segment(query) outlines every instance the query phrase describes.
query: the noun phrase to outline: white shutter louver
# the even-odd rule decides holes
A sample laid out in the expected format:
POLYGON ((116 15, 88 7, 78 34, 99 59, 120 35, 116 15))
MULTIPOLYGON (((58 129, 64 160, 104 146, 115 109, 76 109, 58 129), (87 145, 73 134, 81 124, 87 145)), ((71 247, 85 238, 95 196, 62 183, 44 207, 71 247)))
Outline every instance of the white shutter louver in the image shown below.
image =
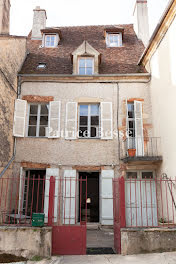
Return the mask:
POLYGON ((68 102, 66 105, 66 120, 65 135, 65 139, 76 139, 77 129, 77 103, 75 102, 68 102))
POLYGON ((101 139, 112 139, 113 137, 113 125, 112 120, 113 122, 112 117, 112 102, 102 102, 101 105, 101 139))
POLYGON ((49 105, 49 135, 48 137, 51 138, 59 138, 60 136, 60 111, 61 105, 60 101, 51 101, 49 105))
POLYGON ((25 135, 25 125, 26 113, 27 105, 27 101, 19 99, 18 98, 15 102, 15 107, 14 118, 13 135, 16 137, 24 137, 25 135))
POLYGON ((135 120, 135 131, 136 147, 136 152, 137 156, 143 156, 144 154, 144 148, 143 131, 143 126, 142 109, 142 102, 138 101, 134 101, 135 120))

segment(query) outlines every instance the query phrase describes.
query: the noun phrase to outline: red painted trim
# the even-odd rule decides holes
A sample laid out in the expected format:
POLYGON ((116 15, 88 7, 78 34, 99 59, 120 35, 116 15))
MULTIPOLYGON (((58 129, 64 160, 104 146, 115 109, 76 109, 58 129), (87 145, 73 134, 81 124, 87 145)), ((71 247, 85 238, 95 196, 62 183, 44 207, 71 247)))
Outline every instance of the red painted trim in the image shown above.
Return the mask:
POLYGON ((48 216, 48 226, 52 226, 54 215, 54 203, 55 187, 55 177, 51 176, 50 179, 49 197, 49 201, 48 216))

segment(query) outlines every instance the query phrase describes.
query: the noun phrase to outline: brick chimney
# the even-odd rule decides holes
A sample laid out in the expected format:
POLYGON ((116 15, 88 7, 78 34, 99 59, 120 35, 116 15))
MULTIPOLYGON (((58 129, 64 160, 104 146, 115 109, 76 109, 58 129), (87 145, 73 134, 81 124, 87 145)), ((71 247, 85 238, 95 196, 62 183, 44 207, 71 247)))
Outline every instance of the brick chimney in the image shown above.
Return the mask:
POLYGON ((42 38, 41 29, 44 29, 46 26, 46 18, 47 20, 46 10, 42 9, 40 9, 40 6, 38 6, 33 10, 34 12, 33 22, 32 33, 32 39, 40 39, 42 38))
POLYGON ((148 11, 147 0, 136 0, 134 12, 134 29, 139 39, 143 41, 144 46, 147 46, 149 39, 149 28, 148 15, 148 11))
POLYGON ((0 34, 9 35, 10 21, 10 9, 11 5, 10 4, 10 0, 0 0, 0 34))

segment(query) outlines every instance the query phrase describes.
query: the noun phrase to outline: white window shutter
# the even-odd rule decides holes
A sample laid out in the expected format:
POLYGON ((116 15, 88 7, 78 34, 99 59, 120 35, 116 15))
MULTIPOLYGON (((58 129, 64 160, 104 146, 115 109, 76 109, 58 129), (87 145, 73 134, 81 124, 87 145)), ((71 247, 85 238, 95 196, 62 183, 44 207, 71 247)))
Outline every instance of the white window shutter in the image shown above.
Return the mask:
POLYGON ((102 170, 101 173, 101 190, 100 194, 101 198, 101 224, 104 225, 113 225, 113 184, 114 174, 114 170, 102 170))
POLYGON ((64 170, 64 174, 63 193, 63 224, 76 224, 77 218, 77 212, 74 210, 78 208, 74 207, 79 204, 79 198, 77 195, 78 195, 79 182, 80 181, 76 182, 77 173, 76 175, 76 170, 64 170), (76 203, 77 201, 78 203, 76 203), (75 214, 76 212, 76 216, 75 214))
POLYGON ((49 200, 49 196, 50 184, 50 180, 51 176, 55 177, 55 191, 54 208, 54 222, 57 222, 58 216, 58 198, 59 192, 61 192, 60 188, 59 179, 59 169, 57 168, 47 168, 46 171, 45 189, 44 205, 45 221, 46 224, 48 222, 48 218, 49 200))
POLYGON ((15 108, 14 117, 13 134, 16 137, 24 137, 25 135, 25 125, 26 113, 27 105, 27 101, 18 99, 15 102, 15 108))
POLYGON ((77 103, 75 102, 68 102, 66 105, 66 117, 65 134, 65 139, 76 139, 77 129, 77 103))
POLYGON ((59 138, 60 136, 60 114, 61 102, 59 101, 51 101, 49 104, 49 123, 48 125, 49 129, 49 133, 48 137, 51 138, 59 138))
POLYGON ((102 102, 101 105, 101 139, 113 139, 113 124, 112 107, 112 102, 102 102))
POLYGON ((142 108, 142 102, 138 101, 134 101, 135 120, 135 130, 136 146, 136 152, 137 156, 143 156, 144 154, 144 148, 143 131, 143 125, 142 108))

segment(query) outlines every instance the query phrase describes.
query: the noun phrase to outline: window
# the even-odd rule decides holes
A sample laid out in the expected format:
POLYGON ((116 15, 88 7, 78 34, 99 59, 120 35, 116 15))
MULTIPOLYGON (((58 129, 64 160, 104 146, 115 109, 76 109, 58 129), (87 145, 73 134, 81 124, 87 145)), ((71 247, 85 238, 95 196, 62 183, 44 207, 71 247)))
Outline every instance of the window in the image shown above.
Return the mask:
POLYGON ((117 34, 108 34, 107 37, 107 45, 110 47, 118 47, 122 46, 122 35, 119 33, 115 33, 117 34))
POLYGON ((48 116, 49 104, 30 104, 29 107, 29 117, 28 132, 28 136, 31 137, 44 137, 48 136, 48 116))
POLYGON ((127 179, 154 179, 154 172, 152 171, 127 171, 126 174, 127 179))
POLYGON ((82 75, 92 75, 94 72, 94 59, 92 58, 79 58, 79 74, 82 75))
POLYGON ((99 104, 91 104, 85 105, 87 104, 81 104, 83 105, 79 105, 79 137, 82 138, 98 138, 99 136, 99 125, 100 121, 99 112, 99 104))
POLYGON ((56 35, 45 35, 45 47, 55 47, 56 45, 56 35))
POLYGON ((45 69, 46 67, 46 63, 39 63, 37 67, 37 69, 45 69))
POLYGON ((128 121, 127 128, 128 126, 127 135, 129 139, 128 142, 128 148, 131 149, 135 149, 135 118, 134 103, 128 103, 127 107, 128 111, 128 119, 127 123, 128 121))

